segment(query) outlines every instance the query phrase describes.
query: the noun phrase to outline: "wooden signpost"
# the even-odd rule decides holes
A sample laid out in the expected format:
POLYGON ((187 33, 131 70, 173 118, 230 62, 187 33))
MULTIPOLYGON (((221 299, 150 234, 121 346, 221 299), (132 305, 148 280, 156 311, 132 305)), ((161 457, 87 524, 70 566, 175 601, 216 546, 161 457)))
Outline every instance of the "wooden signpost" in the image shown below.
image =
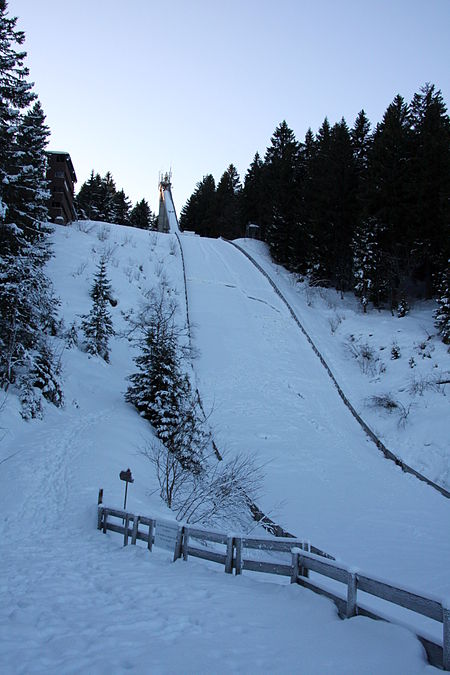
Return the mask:
POLYGON ((133 483, 134 481, 133 477, 132 476, 130 468, 129 468, 125 471, 121 471, 119 475, 120 480, 125 481, 126 485, 125 486, 124 507, 124 510, 126 510, 126 506, 127 494, 128 483, 133 483))

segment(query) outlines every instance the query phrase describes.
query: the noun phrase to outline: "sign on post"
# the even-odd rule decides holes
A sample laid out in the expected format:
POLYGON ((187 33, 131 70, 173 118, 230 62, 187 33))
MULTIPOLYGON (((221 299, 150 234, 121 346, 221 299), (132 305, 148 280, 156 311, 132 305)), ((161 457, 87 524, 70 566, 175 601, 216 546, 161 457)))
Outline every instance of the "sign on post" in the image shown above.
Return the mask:
POLYGON ((128 483, 133 483, 134 481, 133 477, 132 476, 130 468, 129 468, 125 471, 121 471, 119 475, 120 480, 125 481, 126 485, 125 487, 124 506, 124 510, 126 510, 126 506, 127 494, 128 483))
POLYGON ((174 552, 176 542, 178 537, 179 527, 175 524, 168 521, 163 521, 157 520, 156 524, 154 544, 158 547, 174 552))
POLYGON ((135 481, 134 480, 132 477, 131 471, 129 468, 125 471, 121 471, 119 475, 119 476, 122 481, 131 482, 131 483, 135 481))

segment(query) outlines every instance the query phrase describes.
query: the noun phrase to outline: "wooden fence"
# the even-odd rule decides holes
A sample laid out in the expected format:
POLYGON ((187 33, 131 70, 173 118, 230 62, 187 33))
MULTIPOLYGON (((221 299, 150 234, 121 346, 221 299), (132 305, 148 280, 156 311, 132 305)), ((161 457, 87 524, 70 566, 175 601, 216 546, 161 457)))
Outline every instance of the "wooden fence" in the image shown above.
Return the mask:
POLYGON ((305 541, 289 538, 258 538, 232 535, 163 521, 100 505, 98 509, 98 529, 105 533, 109 530, 124 535, 123 545, 136 544, 138 540, 145 542, 149 550, 158 545, 173 551, 173 561, 182 558, 187 561, 189 556, 197 557, 223 565, 226 573, 240 574, 245 570, 280 575, 289 577, 291 581, 333 600, 341 617, 346 618, 361 615, 374 619, 390 620, 385 616, 381 616, 358 601, 358 590, 442 623, 443 637, 442 646, 427 637, 416 633, 425 649, 430 663, 450 672, 450 605, 436 597, 420 595, 408 589, 395 586, 383 580, 368 576, 337 562, 305 541), (321 586, 319 579, 309 577, 311 573, 342 583, 345 591, 342 595, 321 586), (270 554, 279 554, 288 559, 283 562, 270 560, 270 554), (165 534, 164 527, 169 527, 169 536, 159 538, 158 527, 165 534), (110 518, 120 519, 114 522, 110 518), (259 552, 252 555, 251 551, 259 552))

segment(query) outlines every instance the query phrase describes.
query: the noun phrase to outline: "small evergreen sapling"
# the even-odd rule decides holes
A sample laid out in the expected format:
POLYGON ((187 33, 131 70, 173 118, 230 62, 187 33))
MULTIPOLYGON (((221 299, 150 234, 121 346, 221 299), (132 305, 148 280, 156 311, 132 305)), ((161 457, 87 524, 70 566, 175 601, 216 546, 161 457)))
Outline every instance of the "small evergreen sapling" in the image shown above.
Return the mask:
POLYGON ((371 297, 371 292, 375 270, 374 267, 374 253, 372 249, 373 238, 373 234, 368 223, 364 223, 356 230, 352 244, 353 248, 353 271, 355 284, 354 289, 355 294, 360 300, 365 314, 371 297))
POLYGON ((435 311, 434 315, 435 321, 435 325, 438 329, 444 344, 450 344, 450 265, 441 273, 438 291, 438 296, 437 301, 438 307, 435 311))
POLYGON ((111 291, 111 285, 106 273, 106 260, 102 258, 98 266, 98 270, 94 278, 94 283, 90 293, 93 302, 91 310, 88 315, 83 316, 81 327, 86 337, 85 346, 88 353, 99 356, 109 363, 109 338, 115 334, 111 317, 108 311, 107 306, 110 301, 111 291))

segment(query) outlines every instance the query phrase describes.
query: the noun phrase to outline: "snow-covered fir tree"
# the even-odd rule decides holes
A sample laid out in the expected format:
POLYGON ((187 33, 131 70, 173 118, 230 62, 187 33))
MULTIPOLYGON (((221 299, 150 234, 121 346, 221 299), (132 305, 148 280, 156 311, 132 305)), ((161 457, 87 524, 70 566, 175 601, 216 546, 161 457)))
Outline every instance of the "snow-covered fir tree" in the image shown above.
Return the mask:
POLYGON ((142 200, 136 203, 130 214, 130 224, 135 227, 142 229, 155 229, 155 219, 149 206, 146 200, 142 198, 142 200))
POLYGON ((40 102, 36 102, 33 107, 25 113, 18 124, 15 142, 17 150, 8 192, 8 208, 9 218, 23 227, 27 241, 33 243, 41 241, 49 231, 48 226, 44 225, 48 220, 48 202, 50 194, 46 177, 47 159, 45 151, 48 141, 49 129, 45 122, 45 117, 40 102))
POLYGON ((7 389, 11 384, 19 388, 21 400, 34 401, 27 417, 32 416, 41 408, 41 395, 58 405, 62 404, 62 392, 50 394, 50 390, 60 391, 58 366, 48 342, 49 336, 56 331, 56 311, 58 303, 54 297, 51 284, 44 272, 44 265, 51 254, 47 239, 49 230, 47 224, 46 160, 45 149, 49 133, 40 103, 31 106, 36 97, 27 79, 29 73, 24 64, 26 53, 19 50, 25 39, 24 33, 16 29, 17 19, 8 17, 6 1, 0 0, 0 283, 0 386, 7 389))
POLYGON ((166 289, 162 288, 157 292, 151 292, 147 306, 137 321, 132 320, 140 335, 138 342, 141 352, 134 360, 139 371, 128 377, 131 383, 125 395, 126 400, 134 405, 142 416, 153 425, 159 438, 176 457, 184 469, 197 473, 201 472, 202 454, 209 441, 209 434, 205 431, 198 406, 193 394, 189 379, 182 369, 183 349, 179 343, 180 331, 175 323, 176 303, 166 295, 166 289))
POLYGON ((354 290, 355 294, 360 300, 364 313, 366 313, 369 302, 377 299, 378 293, 378 283, 377 278, 379 257, 376 236, 376 223, 373 219, 369 218, 357 227, 352 241, 353 261, 354 290))
POLYGON ((438 307, 434 313, 435 323, 441 336, 443 342, 450 345, 450 259, 447 268, 442 273, 439 280, 437 301, 438 307))
POLYGON ((114 333, 112 319, 108 309, 111 297, 111 284, 107 277, 106 262, 103 256, 99 263, 90 294, 92 301, 92 305, 90 313, 84 316, 81 325, 81 327, 85 335, 85 347, 87 352, 93 355, 98 355, 109 363, 109 339, 114 333))

